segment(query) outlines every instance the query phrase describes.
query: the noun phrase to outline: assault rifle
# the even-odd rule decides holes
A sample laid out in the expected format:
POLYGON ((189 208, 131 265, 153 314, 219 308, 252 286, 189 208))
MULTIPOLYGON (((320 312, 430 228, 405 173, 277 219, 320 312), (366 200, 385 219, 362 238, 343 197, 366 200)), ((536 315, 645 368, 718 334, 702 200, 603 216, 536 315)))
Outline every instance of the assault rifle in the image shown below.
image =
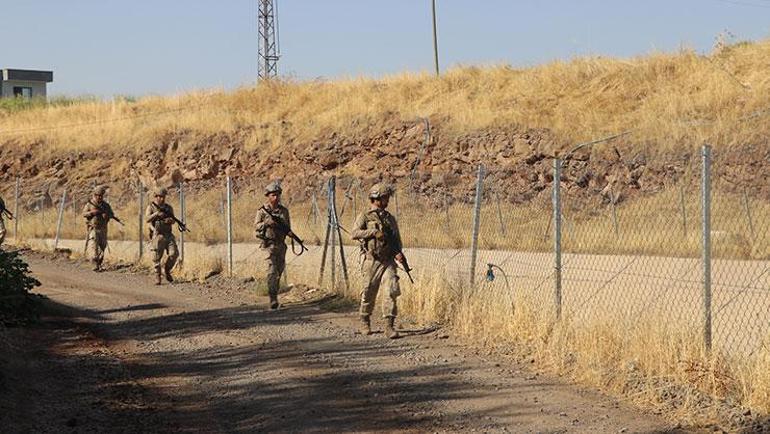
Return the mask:
POLYGON ((104 214, 107 214, 108 218, 109 219, 114 220, 122 226, 125 226, 123 222, 117 217, 116 217, 111 209, 110 210, 106 210, 100 205, 95 204, 90 200, 89 199, 88 204, 89 204, 100 211, 104 214))
POLYGON ((292 241, 292 251, 296 256, 300 256, 304 252, 309 250, 304 244, 303 240, 298 237, 291 229, 290 227, 281 217, 274 215, 263 204, 262 208, 271 218, 278 229, 286 234, 292 241), (298 254, 295 248, 294 241, 300 245, 300 250, 298 254))
POLYGON ((0 216, 4 215, 10 219, 13 220, 14 218, 13 214, 6 208, 4 203, 0 199, 0 216))
MULTIPOLYGON (((379 211, 376 210, 374 211, 380 223, 380 227, 385 239, 394 246, 398 244, 395 234, 393 230, 389 225, 385 225, 381 215, 379 211)), ((397 255, 400 254, 402 259, 400 262, 410 281, 413 285, 415 283, 411 275, 412 268, 409 266, 407 258, 402 249, 400 245, 399 248, 396 252, 397 255)))
POLYGON ((151 202, 152 206, 158 211, 165 215, 167 217, 165 218, 170 218, 176 223, 177 223, 181 232, 190 232, 190 231, 185 224, 185 223, 180 220, 173 215, 175 214, 170 214, 160 208, 155 202, 151 202))

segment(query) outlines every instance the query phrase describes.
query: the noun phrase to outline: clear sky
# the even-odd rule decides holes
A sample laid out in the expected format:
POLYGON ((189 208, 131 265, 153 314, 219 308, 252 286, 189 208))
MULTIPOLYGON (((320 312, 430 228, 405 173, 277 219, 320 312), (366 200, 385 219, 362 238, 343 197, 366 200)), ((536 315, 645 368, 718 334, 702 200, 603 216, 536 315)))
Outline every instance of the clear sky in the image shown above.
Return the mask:
MULTIPOLYGON (((53 69, 56 81, 49 87, 52 94, 113 96, 175 93, 191 89, 219 87, 232 88, 254 82, 257 67, 256 0, 0 0, 0 68, 53 69)), ((739 40, 760 40, 770 35, 770 0, 437 0, 441 65, 507 63, 516 66, 532 65, 555 59, 584 55, 631 56, 657 51, 671 51, 683 46, 706 52, 712 48, 716 35, 728 29, 739 40)), ((278 67, 281 74, 298 79, 332 78, 364 75, 377 76, 403 71, 432 71, 431 0, 277 0, 282 57, 278 67)))

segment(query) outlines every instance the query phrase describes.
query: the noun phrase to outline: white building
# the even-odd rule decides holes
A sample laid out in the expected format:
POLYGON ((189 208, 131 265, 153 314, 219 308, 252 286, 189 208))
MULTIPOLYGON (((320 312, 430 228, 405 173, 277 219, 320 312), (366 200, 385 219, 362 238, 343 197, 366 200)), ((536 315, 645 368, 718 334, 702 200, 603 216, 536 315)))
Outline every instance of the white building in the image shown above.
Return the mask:
POLYGON ((31 98, 46 98, 47 94, 47 84, 53 81, 53 71, 43 71, 12 69, 0 69, 0 98, 14 97, 31 98))

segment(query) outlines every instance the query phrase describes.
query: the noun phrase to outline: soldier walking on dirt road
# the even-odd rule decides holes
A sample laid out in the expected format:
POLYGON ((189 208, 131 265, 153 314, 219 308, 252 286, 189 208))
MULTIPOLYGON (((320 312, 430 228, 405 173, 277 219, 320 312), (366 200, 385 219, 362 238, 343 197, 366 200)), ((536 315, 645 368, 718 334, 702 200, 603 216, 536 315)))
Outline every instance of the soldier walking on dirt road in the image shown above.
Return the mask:
POLYGON ((93 191, 91 199, 85 205, 83 211, 83 216, 86 220, 87 228, 87 235, 85 253, 87 257, 90 256, 93 262, 94 266, 93 270, 97 272, 102 271, 102 264, 106 247, 108 243, 108 224, 111 219, 119 221, 115 216, 109 203, 104 200, 104 196, 107 190, 107 186, 98 186, 93 191))
POLYGON ((276 181, 267 185, 265 189, 266 203, 257 211, 255 219, 255 235, 261 242, 260 246, 263 254, 266 281, 270 300, 270 308, 274 310, 279 308, 278 294, 281 275, 285 272, 287 246, 285 241, 286 237, 291 235, 291 226, 289 210, 280 203, 282 191, 280 183, 276 181))
POLYGON ((370 189, 369 197, 371 204, 371 209, 359 215, 356 220, 352 232, 352 238, 361 242, 362 268, 366 284, 361 293, 360 312, 362 323, 361 333, 365 335, 371 334, 370 318, 382 280, 388 291, 388 297, 382 303, 383 315, 387 321, 385 331, 387 337, 393 339, 400 337, 395 328, 395 319, 397 315, 397 297, 401 294, 397 269, 397 262, 404 264, 405 260, 402 250, 402 242, 397 222, 394 216, 386 210, 392 191, 391 187, 381 184, 377 184, 370 189))
POLYGON ((167 190, 164 188, 157 188, 154 192, 154 198, 152 202, 148 207, 146 211, 147 218, 146 221, 150 226, 151 250, 153 253, 153 260, 155 271, 155 285, 161 285, 161 272, 163 269, 166 280, 170 283, 174 281, 171 272, 179 256, 179 252, 173 232, 173 225, 175 222, 180 224, 180 230, 184 231, 187 228, 175 218, 173 207, 166 203, 167 190), (166 256, 165 264, 162 263, 164 252, 166 256))

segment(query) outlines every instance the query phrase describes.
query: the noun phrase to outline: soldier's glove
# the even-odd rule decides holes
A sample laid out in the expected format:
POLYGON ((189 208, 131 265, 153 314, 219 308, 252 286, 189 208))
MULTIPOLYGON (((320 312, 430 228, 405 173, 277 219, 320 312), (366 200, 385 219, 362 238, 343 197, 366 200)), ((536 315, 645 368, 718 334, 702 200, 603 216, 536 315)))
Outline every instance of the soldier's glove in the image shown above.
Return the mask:
POLYGON ((174 223, 175 222, 173 218, 168 217, 163 219, 163 222, 170 225, 174 223))
POLYGON ((374 238, 378 240, 384 240, 385 238, 385 234, 383 231, 379 230, 377 230, 374 235, 374 238))

